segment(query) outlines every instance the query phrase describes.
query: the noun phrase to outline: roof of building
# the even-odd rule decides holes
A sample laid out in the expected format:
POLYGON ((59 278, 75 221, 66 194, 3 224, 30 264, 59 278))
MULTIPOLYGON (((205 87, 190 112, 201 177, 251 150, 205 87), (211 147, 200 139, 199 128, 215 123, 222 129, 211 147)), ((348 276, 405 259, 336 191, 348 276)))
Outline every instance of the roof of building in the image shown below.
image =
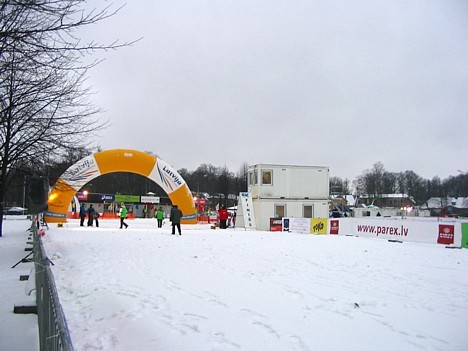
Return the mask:
POLYGON ((433 197, 426 201, 421 207, 422 208, 442 208, 447 206, 451 206, 459 208, 468 208, 468 197, 457 197, 459 198, 451 197, 443 198, 437 197, 433 197))

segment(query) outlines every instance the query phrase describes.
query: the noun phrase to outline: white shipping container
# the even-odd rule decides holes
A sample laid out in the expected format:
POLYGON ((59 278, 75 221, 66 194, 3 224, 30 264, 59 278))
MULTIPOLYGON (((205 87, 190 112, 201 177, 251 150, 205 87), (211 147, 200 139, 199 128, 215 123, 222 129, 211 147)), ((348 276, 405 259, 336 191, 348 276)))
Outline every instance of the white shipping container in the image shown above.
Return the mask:
POLYGON ((304 166, 286 165, 258 164, 249 167, 248 180, 248 190, 252 198, 257 228, 261 230, 269 230, 270 218, 294 217, 303 218, 328 218, 329 180, 329 168, 322 166, 304 166))
POLYGON ((329 193, 329 168, 322 166, 305 166, 283 165, 259 164, 250 167, 248 181, 249 191, 254 198, 266 198, 323 199, 328 199, 329 193))

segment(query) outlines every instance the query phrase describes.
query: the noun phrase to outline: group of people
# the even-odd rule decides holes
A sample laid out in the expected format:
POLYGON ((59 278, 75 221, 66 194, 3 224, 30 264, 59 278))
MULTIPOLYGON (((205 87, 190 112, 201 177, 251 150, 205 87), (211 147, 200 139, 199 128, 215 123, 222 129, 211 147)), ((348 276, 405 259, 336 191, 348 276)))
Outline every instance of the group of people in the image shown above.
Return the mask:
POLYGON ((234 226, 235 224, 236 217, 236 213, 235 211, 232 215, 224 206, 220 206, 222 207, 218 210, 219 226, 220 229, 227 229, 227 227, 234 226))
MULTIPOLYGON (((99 227, 99 220, 100 215, 94 208, 91 203, 88 209, 86 209, 84 204, 80 204, 80 226, 84 226, 85 219, 88 217, 87 226, 93 226, 93 222, 95 221, 96 227, 99 227)), ((183 214, 176 204, 171 208, 170 216, 170 220, 172 223, 172 234, 175 235, 175 228, 177 228, 180 236, 181 234, 181 227, 180 225, 183 214)), ((124 203, 122 202, 119 209, 120 229, 124 228, 122 227, 128 228, 128 224, 124 221, 127 217, 128 213, 127 209, 124 203)), ((158 224, 158 228, 162 228, 164 218, 165 214, 162 208, 160 206, 155 215, 158 224)))
MULTIPOLYGON (((80 226, 83 226, 87 216, 87 227, 93 226, 93 222, 95 222, 96 227, 99 227, 99 223, 100 213, 95 210, 92 204, 90 204, 88 209, 86 209, 84 204, 80 204, 80 210, 79 214, 80 218, 80 226)), ((128 224, 124 222, 127 217, 127 209, 124 203, 121 203, 121 206, 119 210, 120 225, 120 229, 128 227, 128 224)))
MULTIPOLYGON (((87 226, 93 226, 93 222, 95 221, 96 227, 99 227, 99 220, 100 214, 94 209, 92 203, 87 210, 84 204, 81 204, 80 209, 80 226, 84 226, 86 216, 88 217, 87 226)), ((181 221, 183 214, 176 204, 171 208, 169 221, 172 223, 172 235, 175 235, 175 229, 177 228, 179 236, 181 233, 181 221)), ((229 217, 229 214, 226 208, 223 206, 219 209, 218 214, 220 223, 219 225, 220 229, 227 229, 227 221, 229 217)), ((122 202, 119 210, 120 226, 121 230, 123 227, 128 228, 128 224, 125 222, 128 212, 124 203, 122 202)), ((158 228, 162 228, 163 222, 165 215, 162 207, 159 207, 155 215, 158 224, 158 228)))
POLYGON ((84 226, 84 221, 85 223, 86 216, 88 216, 87 226, 93 226, 93 222, 95 221, 96 227, 99 227, 99 220, 98 220, 100 216, 99 212, 95 211, 92 204, 90 204, 89 208, 87 209, 86 210, 84 204, 81 204, 80 209, 80 214, 79 212, 80 218, 80 226, 84 226))

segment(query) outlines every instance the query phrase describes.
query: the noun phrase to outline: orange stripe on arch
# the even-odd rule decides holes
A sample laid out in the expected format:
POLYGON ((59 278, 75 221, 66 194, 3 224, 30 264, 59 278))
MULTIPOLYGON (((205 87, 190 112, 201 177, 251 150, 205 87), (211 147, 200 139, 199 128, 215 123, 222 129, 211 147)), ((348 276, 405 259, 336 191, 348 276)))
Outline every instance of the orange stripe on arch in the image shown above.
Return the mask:
POLYGON ((115 172, 127 172, 139 174, 147 177, 151 172, 157 160, 156 156, 135 150, 123 149, 116 149, 95 153, 94 155, 101 174, 105 174, 115 172))
POLYGON ((173 205, 178 205, 178 207, 182 212, 184 216, 189 216, 191 215, 195 217, 189 219, 183 219, 181 223, 190 224, 196 224, 197 222, 196 214, 196 210, 192 195, 187 185, 185 183, 183 186, 173 192, 169 194, 169 196, 173 205))
POLYGON ((75 194, 76 190, 60 178, 59 178, 50 193, 48 199, 48 210, 52 212, 59 213, 66 213, 67 209, 69 206, 70 202, 75 194))

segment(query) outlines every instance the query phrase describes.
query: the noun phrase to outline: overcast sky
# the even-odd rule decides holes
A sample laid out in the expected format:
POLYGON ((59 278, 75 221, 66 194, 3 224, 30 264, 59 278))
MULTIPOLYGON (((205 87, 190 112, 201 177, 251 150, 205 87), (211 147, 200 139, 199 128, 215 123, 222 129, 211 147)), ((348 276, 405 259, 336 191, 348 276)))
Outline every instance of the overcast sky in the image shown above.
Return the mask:
MULTIPOLYGON (((95 92, 91 101, 105 111, 97 117, 110 121, 111 126, 102 132, 95 143, 105 149, 128 148, 152 152, 178 169, 185 168, 192 171, 205 162, 237 173, 243 161, 249 164, 263 163, 330 166, 330 175, 352 180, 380 160, 388 172, 412 170, 424 178, 455 176, 468 169, 468 2, 461 0, 420 1, 378 0, 369 1, 259 0, 132 0, 114 17, 91 29, 92 38, 99 42, 128 41, 143 37, 135 46, 97 55, 106 60, 89 72, 89 83, 95 92)), ((110 2, 92 1, 90 7, 110 2)), ((125 2, 114 0, 114 9, 125 2)))

